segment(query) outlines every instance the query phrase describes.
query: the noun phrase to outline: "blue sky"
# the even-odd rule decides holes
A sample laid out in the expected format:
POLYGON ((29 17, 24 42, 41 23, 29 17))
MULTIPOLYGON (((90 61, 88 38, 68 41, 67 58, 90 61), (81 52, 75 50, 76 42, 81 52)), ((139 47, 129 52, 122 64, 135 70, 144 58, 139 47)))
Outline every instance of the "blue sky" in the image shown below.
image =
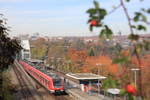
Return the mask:
MULTIPOLYGON (((93 7, 93 0, 0 0, 0 13, 3 13, 8 20, 8 24, 12 27, 10 32, 12 35, 23 34, 32 34, 38 32, 46 35, 55 36, 77 36, 94 35, 98 34, 98 30, 95 30, 95 32, 91 32, 88 30, 87 19, 88 21, 88 16, 85 11, 89 8, 93 7)), ((121 30, 123 34, 129 33, 129 31, 126 20, 121 8, 114 13, 106 17, 105 22, 113 29, 114 33, 116 33, 121 30)), ((127 4, 130 13, 139 10, 140 6, 146 8, 150 7, 150 0, 146 0, 142 3, 137 0, 130 0, 133 1, 129 4, 127 4)), ((119 0, 96 0, 99 1, 101 6, 109 11, 113 8, 111 7, 119 4, 119 0)), ((146 33, 150 32, 149 26, 148 28, 149 29, 146 33)), ((150 16, 148 16, 149 21, 150 20, 150 16)))

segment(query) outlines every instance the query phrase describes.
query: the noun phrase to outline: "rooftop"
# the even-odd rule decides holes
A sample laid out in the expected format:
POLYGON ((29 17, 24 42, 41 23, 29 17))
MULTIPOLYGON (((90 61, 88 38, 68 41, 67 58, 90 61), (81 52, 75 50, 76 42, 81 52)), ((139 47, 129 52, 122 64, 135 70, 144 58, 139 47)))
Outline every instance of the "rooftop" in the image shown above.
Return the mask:
POLYGON ((88 79, 86 80, 92 79, 90 80, 94 79, 97 79, 101 80, 107 78, 103 76, 90 73, 67 73, 69 74, 65 74, 68 76, 75 79, 80 80, 85 80, 88 79))

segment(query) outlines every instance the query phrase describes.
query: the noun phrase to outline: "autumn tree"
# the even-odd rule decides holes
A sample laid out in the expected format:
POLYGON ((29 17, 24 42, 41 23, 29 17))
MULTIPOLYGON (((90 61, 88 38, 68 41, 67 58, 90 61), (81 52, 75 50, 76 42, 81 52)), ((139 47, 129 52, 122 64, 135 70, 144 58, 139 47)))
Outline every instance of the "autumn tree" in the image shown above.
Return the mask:
POLYGON ((31 51, 32 56, 31 54, 32 58, 36 59, 34 58, 39 59, 43 59, 43 55, 44 57, 47 49, 46 40, 45 39, 40 37, 41 38, 36 39, 38 40, 30 41, 32 46, 31 51))
POLYGON ((95 56, 94 49, 92 47, 89 51, 89 56, 95 56))
POLYGON ((0 99, 3 100, 4 100, 4 94, 5 96, 4 92, 5 94, 3 87, 2 89, 3 85, 3 71, 7 70, 10 65, 12 65, 18 53, 20 52, 21 48, 21 47, 18 41, 14 39, 12 39, 9 37, 8 36, 9 29, 8 28, 6 25, 7 25, 6 19, 3 16, 3 14, 0 14, 0 91, 1 89, 0 95, 0 99))

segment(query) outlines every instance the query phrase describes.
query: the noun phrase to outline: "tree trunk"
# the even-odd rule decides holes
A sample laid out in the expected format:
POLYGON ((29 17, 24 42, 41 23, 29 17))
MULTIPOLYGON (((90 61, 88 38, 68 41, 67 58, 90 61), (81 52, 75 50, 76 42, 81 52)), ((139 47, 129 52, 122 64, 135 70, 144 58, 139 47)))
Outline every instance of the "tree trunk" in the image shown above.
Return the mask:
POLYGON ((4 100, 3 92, 3 88, 2 90, 3 86, 3 74, 4 73, 0 72, 0 100, 4 100))

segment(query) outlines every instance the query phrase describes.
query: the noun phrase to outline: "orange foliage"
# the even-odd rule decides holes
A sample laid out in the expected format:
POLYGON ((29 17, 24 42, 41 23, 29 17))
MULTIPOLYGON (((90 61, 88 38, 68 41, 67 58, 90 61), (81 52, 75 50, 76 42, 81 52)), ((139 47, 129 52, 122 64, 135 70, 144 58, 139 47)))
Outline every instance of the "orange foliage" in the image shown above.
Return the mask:
POLYGON ((140 58, 141 64, 140 66, 138 60, 135 56, 132 57, 131 62, 138 67, 143 67, 144 68, 150 66, 150 54, 148 55, 146 55, 140 58))
POLYGON ((36 40, 34 41, 32 41, 32 45, 40 46, 44 45, 44 44, 46 41, 44 38, 40 37, 36 40))
POLYGON ((81 61, 85 61, 86 57, 87 57, 87 53, 86 50, 82 50, 78 51, 74 49, 70 49, 69 48, 68 55, 73 62, 81 61))
POLYGON ((130 53, 129 50, 123 50, 121 53, 125 56, 129 56, 130 53))
POLYGON ((134 66, 141 67, 141 71, 142 75, 141 78, 142 76, 141 80, 142 78, 142 84, 143 90, 142 90, 145 97, 149 98, 150 96, 149 92, 150 93, 149 83, 150 85, 150 76, 149 78, 150 72, 150 54, 146 55, 142 57, 140 57, 141 64, 139 66, 138 60, 135 56, 133 57, 132 58, 132 63, 136 65, 134 66))
POLYGON ((86 58, 85 63, 83 67, 83 71, 90 72, 91 69, 94 68, 98 69, 99 66, 100 68, 101 69, 102 69, 112 74, 116 74, 118 71, 118 66, 116 64, 112 64, 112 60, 107 56, 99 56, 97 57, 87 57, 87 60, 86 58), (97 64, 101 64, 101 67, 100 65, 98 66, 97 64))

